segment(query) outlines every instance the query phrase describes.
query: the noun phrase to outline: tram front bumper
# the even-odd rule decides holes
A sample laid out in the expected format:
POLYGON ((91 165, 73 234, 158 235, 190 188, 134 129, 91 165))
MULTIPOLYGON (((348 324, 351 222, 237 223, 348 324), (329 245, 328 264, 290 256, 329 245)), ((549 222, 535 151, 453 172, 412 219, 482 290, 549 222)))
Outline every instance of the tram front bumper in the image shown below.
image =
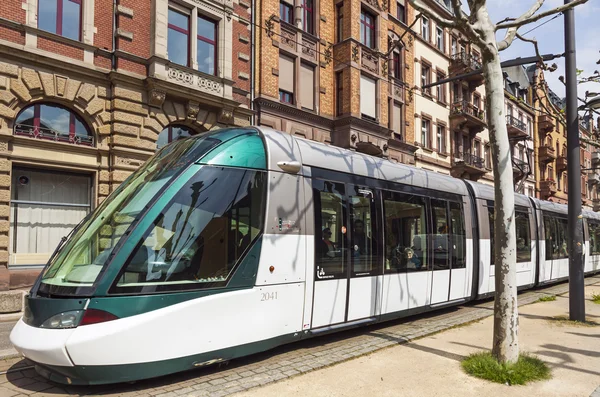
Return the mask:
POLYGON ((18 352, 28 359, 34 362, 53 366, 70 367, 74 365, 70 359, 66 349, 66 342, 76 329, 46 329, 34 327, 25 324, 21 318, 10 333, 10 341, 18 352))

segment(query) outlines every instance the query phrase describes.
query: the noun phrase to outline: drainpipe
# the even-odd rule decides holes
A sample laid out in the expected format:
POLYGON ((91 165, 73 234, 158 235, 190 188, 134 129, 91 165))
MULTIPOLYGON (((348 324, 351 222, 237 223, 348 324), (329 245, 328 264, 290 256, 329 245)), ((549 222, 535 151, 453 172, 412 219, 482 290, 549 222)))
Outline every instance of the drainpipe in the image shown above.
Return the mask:
POLYGON ((250 89, 250 108, 252 112, 251 121, 251 125, 256 125, 255 105, 254 101, 255 97, 255 60, 256 56, 255 41, 256 6, 257 0, 252 0, 251 3, 251 59, 250 74, 251 78, 250 89))

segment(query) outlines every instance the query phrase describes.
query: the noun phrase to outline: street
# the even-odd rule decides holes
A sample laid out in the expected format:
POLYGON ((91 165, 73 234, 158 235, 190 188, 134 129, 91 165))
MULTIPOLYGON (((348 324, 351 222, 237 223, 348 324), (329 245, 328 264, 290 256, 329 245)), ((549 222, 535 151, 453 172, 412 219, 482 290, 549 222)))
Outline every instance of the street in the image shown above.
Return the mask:
POLYGON ((0 322, 0 358, 4 357, 8 355, 16 354, 16 351, 12 347, 9 340, 9 336, 11 331, 16 323, 15 321, 9 321, 7 322, 0 322))

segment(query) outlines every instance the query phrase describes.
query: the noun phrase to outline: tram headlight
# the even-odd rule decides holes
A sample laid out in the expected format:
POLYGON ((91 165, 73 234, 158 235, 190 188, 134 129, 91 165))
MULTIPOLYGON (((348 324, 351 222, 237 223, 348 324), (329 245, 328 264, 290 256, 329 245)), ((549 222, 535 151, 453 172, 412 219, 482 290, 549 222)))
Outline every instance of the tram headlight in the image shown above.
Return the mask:
POLYGON ((83 312, 82 310, 75 310, 73 311, 69 311, 54 315, 45 321, 41 326, 41 328, 56 329, 62 329, 73 328, 77 327, 81 319, 83 312))

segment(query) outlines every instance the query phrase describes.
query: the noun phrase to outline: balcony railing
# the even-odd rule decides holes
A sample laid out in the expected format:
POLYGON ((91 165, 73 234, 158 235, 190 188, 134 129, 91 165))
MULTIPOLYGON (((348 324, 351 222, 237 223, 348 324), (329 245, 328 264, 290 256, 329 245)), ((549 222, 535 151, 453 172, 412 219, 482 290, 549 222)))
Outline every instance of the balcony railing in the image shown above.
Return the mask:
POLYGON ((550 146, 541 146, 539 149, 539 159, 542 161, 552 161, 556 158, 556 154, 554 148, 550 146))
POLYGON ((557 191, 557 187, 556 183, 557 182, 552 179, 541 180, 540 185, 543 194, 555 194, 557 191))
POLYGON ((526 174, 529 173, 529 164, 525 161, 517 158, 513 158, 512 160, 513 164, 513 170, 518 173, 526 174))
POLYGON ((472 104, 466 101, 460 101, 452 103, 451 109, 450 116, 465 115, 470 116, 475 119, 480 123, 485 124, 485 111, 476 107, 472 104))
POLYGON ((511 115, 507 115, 506 117, 506 121, 507 125, 518 129, 524 132, 526 132, 526 126, 525 122, 522 121, 511 115))
POLYGON ((89 146, 94 146, 94 137, 87 135, 78 135, 54 130, 50 128, 40 127, 23 124, 16 124, 14 131, 15 135, 26 136, 33 138, 73 144, 89 146))
POLYGON ((474 155, 470 153, 457 153, 455 156, 455 160, 458 160, 457 164, 458 163, 463 163, 466 165, 477 168, 484 170, 485 163, 484 159, 478 156, 474 155))
POLYGON ((482 64, 480 59, 473 56, 473 55, 466 52, 461 52, 454 54, 451 58, 451 67, 465 67, 473 70, 482 69, 482 64))

